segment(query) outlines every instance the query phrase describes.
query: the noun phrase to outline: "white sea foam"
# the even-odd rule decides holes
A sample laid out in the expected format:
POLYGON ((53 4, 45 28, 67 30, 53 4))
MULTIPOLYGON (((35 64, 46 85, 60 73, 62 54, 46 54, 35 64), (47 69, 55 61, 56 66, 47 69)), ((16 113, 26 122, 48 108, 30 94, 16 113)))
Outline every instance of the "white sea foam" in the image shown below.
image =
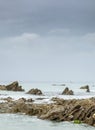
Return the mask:
MULTIPOLYGON (((90 93, 88 93, 84 90, 82 90, 79 88, 85 84, 75 84, 69 83, 64 86, 56 85, 58 86, 52 86, 52 84, 40 84, 36 83, 38 84, 21 84, 26 91, 24 92, 20 92, 4 91, 0 91, 0 99, 4 98, 11 97, 15 100, 16 100, 23 97, 24 98, 28 99, 31 98, 36 101, 34 102, 37 103, 49 103, 53 102, 51 100, 52 97, 56 97, 66 99, 81 99, 93 97, 95 96, 95 88, 92 83, 88 86, 90 86, 90 93), (44 95, 40 96, 27 94, 25 93, 29 90, 33 88, 37 88, 41 89, 44 95), (74 95, 61 95, 62 92, 67 85, 72 90, 74 91, 74 95)), ((56 123, 58 122, 45 121, 38 119, 35 117, 28 116, 24 115, 14 114, 0 114, 0 129, 3 130, 21 130, 32 129, 39 130, 37 129, 44 130, 64 130, 62 129, 69 130, 88 130, 92 130, 95 128, 90 126, 83 124, 78 125, 72 123, 74 122, 64 122, 56 123)), ((1 100, 0 102, 4 102, 4 100, 1 100)))
POLYGON ((0 91, 0 99, 4 98, 11 97, 15 100, 16 100, 23 97, 24 98, 28 99, 32 98, 35 102, 36 103, 51 103, 51 101, 52 97, 56 97, 66 99, 83 99, 93 97, 95 96, 95 89, 94 84, 88 84, 90 87, 90 92, 86 92, 86 90, 83 90, 79 88, 84 85, 86 84, 79 83, 75 84, 77 83, 66 83, 66 85, 64 86, 62 86, 58 84, 55 86, 54 86, 50 83, 23 83, 21 84, 22 86, 25 90, 25 92, 20 92, 4 91, 0 91), (34 88, 39 88, 41 91, 42 89, 43 95, 34 95, 26 94, 27 91, 31 89, 34 88), (63 95, 61 94, 64 89, 66 88, 64 87, 69 87, 70 89, 74 91, 74 95, 63 95))

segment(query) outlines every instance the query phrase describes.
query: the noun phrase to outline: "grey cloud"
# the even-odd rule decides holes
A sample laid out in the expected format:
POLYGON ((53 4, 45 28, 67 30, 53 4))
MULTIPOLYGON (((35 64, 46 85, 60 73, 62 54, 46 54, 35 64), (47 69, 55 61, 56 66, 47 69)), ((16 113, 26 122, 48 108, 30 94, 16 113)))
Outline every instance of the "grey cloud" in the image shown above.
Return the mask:
POLYGON ((16 35, 17 34, 18 35, 24 32, 33 32, 38 33, 36 32, 42 33, 44 34, 52 29, 61 28, 67 28, 72 30, 72 33, 76 34, 89 32, 93 32, 95 29, 95 24, 94 26, 95 20, 95 7, 94 9, 95 2, 94 0, 90 1, 91 0, 79 0, 81 1, 75 0, 71 0, 73 1, 67 0, 58 0, 60 1, 54 0, 50 1, 50 0, 27 0, 15 0, 17 1, 9 0, 10 1, 5 0, 4 1, 0 1, 0 33, 2 37, 5 33, 6 36, 16 35))
POLYGON ((48 37, 41 36, 37 34, 22 34, 22 35, 14 37, 0 39, 0 67, 1 77, 0 79, 5 80, 33 80, 39 81, 52 80, 61 81, 66 80, 64 81, 78 80, 76 81, 83 80, 93 80, 94 75, 94 71, 93 69, 95 65, 95 63, 93 60, 95 56, 95 48, 93 44, 90 44, 93 38, 94 41, 94 34, 91 34, 79 37, 70 37, 69 35, 69 38, 64 36, 57 37, 53 35, 48 37), (87 40, 86 37, 88 37, 90 43, 86 44, 87 40), (94 51, 92 53, 92 47, 94 51), (87 75, 91 74, 90 77, 87 75))

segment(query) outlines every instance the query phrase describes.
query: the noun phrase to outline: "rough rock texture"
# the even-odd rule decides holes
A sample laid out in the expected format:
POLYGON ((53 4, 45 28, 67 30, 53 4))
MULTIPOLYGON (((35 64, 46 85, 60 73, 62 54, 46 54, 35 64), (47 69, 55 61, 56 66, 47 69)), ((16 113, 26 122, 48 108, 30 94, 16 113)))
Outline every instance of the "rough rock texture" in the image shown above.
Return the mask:
POLYGON ((21 88, 23 87, 18 85, 20 84, 16 81, 10 84, 5 86, 6 85, 0 85, 0 90, 4 90, 13 91, 23 91, 25 90, 21 88))
POLYGON ((62 95, 73 95, 74 94, 72 90, 69 90, 69 88, 67 86, 62 93, 62 95))
POLYGON ((6 89, 10 91, 23 91, 25 90, 21 88, 23 87, 18 85, 20 84, 16 81, 6 86, 6 89))
POLYGON ((80 87, 80 89, 86 89, 86 92, 90 92, 90 90, 89 85, 85 85, 85 86, 80 87))
POLYGON ((42 91, 36 88, 35 90, 34 88, 30 90, 26 93, 29 94, 38 95, 42 95, 42 91))
POLYGON ((95 98, 86 99, 82 99, 78 100, 77 99, 67 100, 56 98, 52 98, 53 103, 49 104, 34 104, 31 99, 31 103, 26 100, 25 98, 21 98, 15 101, 10 98, 9 97, 7 101, 3 103, 0 103, 0 113, 24 113, 31 116, 36 116, 41 119, 45 119, 55 121, 59 121, 57 122, 64 121, 71 121, 78 120, 84 123, 86 123, 90 125, 95 126, 95 98))
POLYGON ((36 115, 40 118, 42 119, 46 119, 58 121, 63 121, 65 120, 70 121, 76 119, 82 120, 83 121, 91 125, 93 125, 94 120, 93 116, 95 112, 95 107, 94 103, 91 99, 85 100, 67 100, 55 98, 51 99, 56 103, 50 104, 28 104, 26 100, 27 99, 22 98, 21 99, 14 101, 9 101, 6 103, 4 103, 0 104, 0 112, 6 112, 15 113, 19 112, 28 114, 29 115, 36 115))

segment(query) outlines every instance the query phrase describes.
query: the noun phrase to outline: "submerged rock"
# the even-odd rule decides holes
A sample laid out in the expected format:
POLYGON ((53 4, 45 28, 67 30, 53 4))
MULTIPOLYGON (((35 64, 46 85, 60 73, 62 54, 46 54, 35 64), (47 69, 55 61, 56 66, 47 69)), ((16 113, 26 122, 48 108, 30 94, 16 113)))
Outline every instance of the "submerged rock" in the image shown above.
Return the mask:
POLYGON ((60 86, 66 86, 66 84, 60 84, 60 86))

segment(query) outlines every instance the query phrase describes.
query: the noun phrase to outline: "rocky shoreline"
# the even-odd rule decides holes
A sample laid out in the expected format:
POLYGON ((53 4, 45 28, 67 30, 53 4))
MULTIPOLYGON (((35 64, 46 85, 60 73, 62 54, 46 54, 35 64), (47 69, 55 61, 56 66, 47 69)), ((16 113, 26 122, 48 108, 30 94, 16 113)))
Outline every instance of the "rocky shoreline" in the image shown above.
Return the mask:
MULTIPOLYGON (((27 115, 34 116, 36 116, 41 119, 45 120, 58 121, 56 122, 67 121, 77 121, 79 122, 88 124, 95 127, 95 98, 83 99, 67 99, 69 100, 62 99, 55 97, 54 97, 51 99, 51 103, 44 103, 38 104, 34 102, 32 98, 29 99, 21 98, 17 100, 15 100, 10 97, 6 98, 1 98, 0 100, 4 101, 2 102, 0 102, 0 113, 23 113, 27 115)), ((23 90, 21 86, 20 88, 18 82, 14 82, 6 87, 5 85, 1 86, 1 90, 7 90, 8 90, 8 92, 10 87, 10 91, 24 91, 24 88, 23 90), (5 86, 5 89, 4 88, 5 86)), ((31 89, 30 91, 25 94, 31 94, 40 95, 44 94, 38 89, 31 89)), ((73 91, 67 88, 61 93, 63 94, 67 94, 68 96, 68 93, 72 95, 73 93, 73 91)), ((44 99, 43 97, 42 101, 44 99)))
POLYGON ((19 99, 14 101, 12 98, 8 97, 9 98, 3 99, 5 102, 0 103, 0 113, 23 113, 27 115, 33 116, 37 116, 39 118, 45 120, 43 119, 54 121, 60 122, 61 121, 71 121, 78 120, 83 123, 86 123, 90 125, 95 127, 95 98, 86 99, 82 99, 78 100, 77 99, 67 100, 56 98, 52 98, 53 103, 47 104, 37 104, 33 103, 33 100, 31 99, 26 100, 25 98, 21 98, 19 99))

